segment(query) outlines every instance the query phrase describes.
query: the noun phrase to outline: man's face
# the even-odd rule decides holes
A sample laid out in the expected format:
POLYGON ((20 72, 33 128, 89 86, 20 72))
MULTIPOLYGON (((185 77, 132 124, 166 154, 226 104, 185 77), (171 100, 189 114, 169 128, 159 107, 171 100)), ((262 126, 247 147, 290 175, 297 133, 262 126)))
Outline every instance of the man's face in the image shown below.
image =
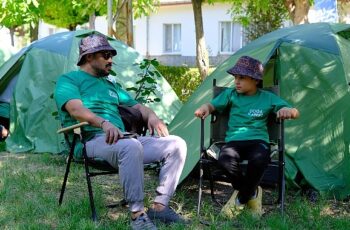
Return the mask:
POLYGON ((112 66, 112 61, 113 53, 110 51, 100 51, 95 53, 94 53, 92 58, 91 59, 90 64, 92 69, 98 77, 103 77, 108 76, 112 66))
POLYGON ((236 91, 243 94, 250 95, 255 94, 257 87, 258 81, 250 77, 241 75, 235 75, 235 79, 234 80, 236 91))

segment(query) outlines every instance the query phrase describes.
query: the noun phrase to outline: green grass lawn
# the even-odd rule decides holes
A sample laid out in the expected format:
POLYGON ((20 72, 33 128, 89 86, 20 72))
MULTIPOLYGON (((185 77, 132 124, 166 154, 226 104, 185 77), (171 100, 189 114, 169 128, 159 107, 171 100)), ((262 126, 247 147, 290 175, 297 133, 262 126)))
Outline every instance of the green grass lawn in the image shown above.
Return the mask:
MULTIPOLYGON (((95 201, 99 218, 97 223, 92 222, 87 190, 83 167, 74 163, 69 178, 63 204, 59 207, 58 199, 65 168, 65 157, 61 155, 41 154, 12 154, 1 151, 0 156, 0 229, 129 229, 129 217, 126 207, 106 208, 106 204, 116 203, 122 199, 122 191, 118 181, 118 176, 101 176, 93 179, 93 187, 95 194, 95 201)), ((349 202, 320 199, 315 203, 311 203, 299 195, 297 191, 288 190, 285 213, 284 217, 281 216, 276 205, 267 203, 276 198, 276 192, 272 189, 264 189, 264 209, 266 213, 259 221, 255 219, 246 212, 233 220, 226 219, 218 215, 222 206, 212 203, 206 183, 204 189, 202 211, 202 220, 208 221, 209 225, 202 225, 196 215, 197 205, 197 179, 189 178, 179 186, 171 205, 175 210, 181 212, 186 217, 193 221, 189 226, 178 225, 168 226, 158 224, 159 229, 350 229, 350 211, 349 202)), ((152 201, 153 193, 157 183, 157 176, 152 172, 146 172, 145 189, 146 196, 145 205, 149 206, 152 201)), ((216 194, 219 200, 223 203, 228 200, 232 189, 226 184, 218 184, 216 194)))

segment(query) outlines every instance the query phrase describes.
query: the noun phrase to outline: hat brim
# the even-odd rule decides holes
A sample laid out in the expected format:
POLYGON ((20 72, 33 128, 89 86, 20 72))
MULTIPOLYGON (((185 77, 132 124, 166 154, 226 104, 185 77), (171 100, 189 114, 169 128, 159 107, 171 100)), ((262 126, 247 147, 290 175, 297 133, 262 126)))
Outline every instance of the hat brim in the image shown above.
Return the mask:
POLYGON ((255 72, 254 72, 247 70, 243 70, 240 68, 241 69, 234 67, 232 68, 228 70, 227 69, 227 73, 228 73, 234 76, 237 75, 247 76, 257 80, 263 80, 262 77, 262 75, 255 72))
POLYGON ((80 55, 78 60, 77 65, 80 66, 82 61, 83 56, 85 56, 85 55, 94 53, 102 51, 112 51, 113 56, 116 56, 117 55, 117 51, 111 46, 107 45, 109 46, 103 46, 96 48, 86 51, 81 54, 80 55))

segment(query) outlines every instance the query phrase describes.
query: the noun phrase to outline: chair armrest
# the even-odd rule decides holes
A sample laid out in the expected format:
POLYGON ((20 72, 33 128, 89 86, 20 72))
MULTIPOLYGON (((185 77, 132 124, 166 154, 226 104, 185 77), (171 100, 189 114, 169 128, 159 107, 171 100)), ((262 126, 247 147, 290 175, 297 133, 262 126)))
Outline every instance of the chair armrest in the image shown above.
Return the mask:
POLYGON ((89 123, 87 122, 82 122, 74 125, 59 129, 57 132, 58 134, 62 133, 66 133, 76 129, 78 129, 83 126, 89 125, 89 123))

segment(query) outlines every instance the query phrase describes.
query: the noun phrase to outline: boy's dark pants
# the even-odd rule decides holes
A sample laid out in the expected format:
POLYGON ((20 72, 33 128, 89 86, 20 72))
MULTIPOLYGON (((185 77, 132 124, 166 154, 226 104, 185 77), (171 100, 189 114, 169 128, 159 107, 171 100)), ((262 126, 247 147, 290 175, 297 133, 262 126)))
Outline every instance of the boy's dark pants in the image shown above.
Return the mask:
POLYGON ((220 166, 224 169, 227 175, 230 179, 234 189, 239 191, 238 195, 240 203, 244 204, 248 202, 254 194, 258 185, 261 180, 265 170, 270 162, 270 148, 269 144, 264 141, 260 140, 249 140, 245 141, 232 141, 227 143, 222 147, 218 161, 220 166), (244 176, 240 167, 240 163, 244 160, 248 160, 247 170, 244 176))

